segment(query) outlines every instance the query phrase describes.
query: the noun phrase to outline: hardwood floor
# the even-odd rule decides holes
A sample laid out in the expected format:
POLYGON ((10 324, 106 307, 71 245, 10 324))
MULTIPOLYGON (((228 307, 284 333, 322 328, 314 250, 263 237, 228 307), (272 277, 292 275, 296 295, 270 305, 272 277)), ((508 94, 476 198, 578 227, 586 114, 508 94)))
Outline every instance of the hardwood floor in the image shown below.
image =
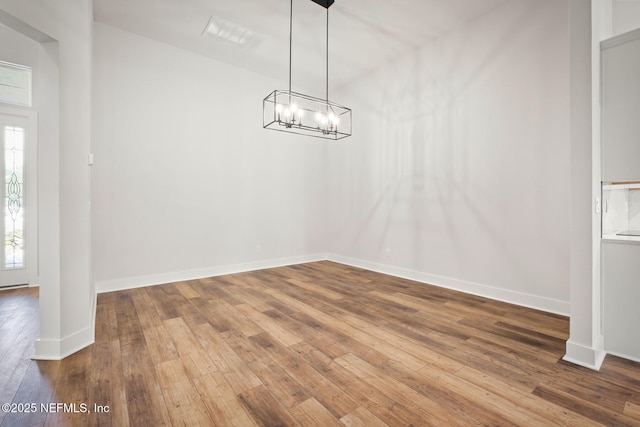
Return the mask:
POLYGON ((67 425, 157 426, 161 425, 246 426, 415 426, 438 425, 543 426, 640 425, 640 364, 609 356, 599 373, 562 361, 569 327, 567 318, 328 262, 321 262, 103 294, 98 297, 95 344, 59 362, 30 361, 37 329, 37 290, 0 291, 0 403, 37 404, 35 413, 0 413, 0 426, 67 425))

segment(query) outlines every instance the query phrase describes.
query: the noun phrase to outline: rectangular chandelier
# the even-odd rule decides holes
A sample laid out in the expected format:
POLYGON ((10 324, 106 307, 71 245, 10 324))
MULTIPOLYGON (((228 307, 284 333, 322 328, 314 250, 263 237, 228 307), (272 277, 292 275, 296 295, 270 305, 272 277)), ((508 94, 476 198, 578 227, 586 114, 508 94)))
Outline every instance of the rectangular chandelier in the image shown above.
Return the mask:
POLYGON ((299 93, 292 91, 292 77, 293 13, 293 0, 290 0, 289 37, 289 85, 288 90, 276 90, 269 94, 263 101, 263 128, 327 139, 338 140, 351 136, 352 128, 352 114, 351 109, 329 101, 329 8, 335 0, 311 0, 326 9, 326 61, 325 99, 299 93))
POLYGON ((350 136, 352 131, 351 126, 352 112, 349 108, 315 97, 286 90, 276 90, 263 99, 263 128, 334 140, 338 140, 350 136))

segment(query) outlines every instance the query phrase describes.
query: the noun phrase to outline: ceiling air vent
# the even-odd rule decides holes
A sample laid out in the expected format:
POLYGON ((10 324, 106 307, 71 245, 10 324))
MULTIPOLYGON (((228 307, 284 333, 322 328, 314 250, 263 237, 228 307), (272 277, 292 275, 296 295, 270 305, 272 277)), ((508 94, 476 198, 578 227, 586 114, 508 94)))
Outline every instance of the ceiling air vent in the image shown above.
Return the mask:
POLYGON ((256 37, 256 33, 239 25, 216 16, 212 16, 206 26, 202 34, 203 36, 205 35, 214 36, 237 45, 246 46, 250 45, 256 37))

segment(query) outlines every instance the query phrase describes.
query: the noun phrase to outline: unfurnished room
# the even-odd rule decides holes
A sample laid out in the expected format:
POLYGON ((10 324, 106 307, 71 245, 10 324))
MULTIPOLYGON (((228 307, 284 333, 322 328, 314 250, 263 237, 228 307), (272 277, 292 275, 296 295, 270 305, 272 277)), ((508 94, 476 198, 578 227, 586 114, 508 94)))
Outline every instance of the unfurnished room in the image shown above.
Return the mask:
POLYGON ((640 3, 636 0, 0 0, 0 163, 5 167, 1 188, 4 243, 0 255, 0 426, 515 426, 640 426, 640 3))

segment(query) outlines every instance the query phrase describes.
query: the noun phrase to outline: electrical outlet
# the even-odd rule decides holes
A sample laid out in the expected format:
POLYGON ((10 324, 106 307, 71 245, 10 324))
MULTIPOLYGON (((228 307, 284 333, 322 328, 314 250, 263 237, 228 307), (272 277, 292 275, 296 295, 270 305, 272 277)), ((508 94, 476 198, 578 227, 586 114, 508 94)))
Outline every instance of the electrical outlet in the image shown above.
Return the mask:
POLYGON ((386 248, 385 253, 387 257, 391 257, 391 250, 390 248, 386 248))
POLYGON ((261 253, 262 251, 262 246, 260 245, 256 245, 256 253, 261 253))

